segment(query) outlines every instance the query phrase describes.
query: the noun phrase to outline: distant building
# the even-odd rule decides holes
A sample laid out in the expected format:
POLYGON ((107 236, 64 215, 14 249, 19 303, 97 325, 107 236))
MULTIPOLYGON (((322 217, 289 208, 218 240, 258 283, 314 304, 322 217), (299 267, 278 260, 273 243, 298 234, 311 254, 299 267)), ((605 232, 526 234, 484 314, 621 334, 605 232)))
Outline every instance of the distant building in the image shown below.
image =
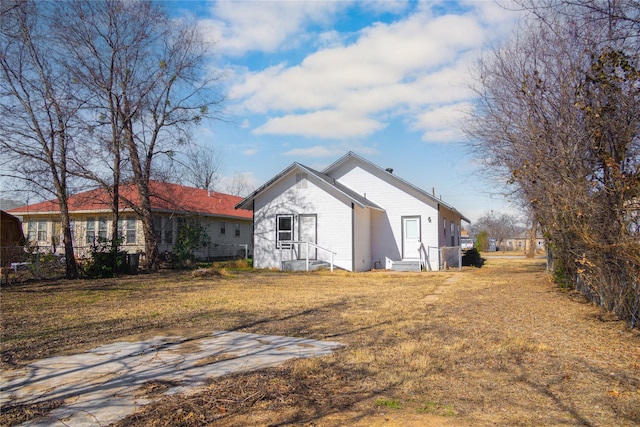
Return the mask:
MULTIPOLYGON (((513 251, 520 251, 524 252, 528 251, 531 244, 531 240, 529 235, 527 231, 523 231, 515 236, 510 238, 505 239, 503 242, 504 247, 500 247, 500 250, 513 251)), ((533 243, 535 246, 535 250, 540 252, 545 251, 545 240, 541 233, 539 233, 533 241, 533 243)))

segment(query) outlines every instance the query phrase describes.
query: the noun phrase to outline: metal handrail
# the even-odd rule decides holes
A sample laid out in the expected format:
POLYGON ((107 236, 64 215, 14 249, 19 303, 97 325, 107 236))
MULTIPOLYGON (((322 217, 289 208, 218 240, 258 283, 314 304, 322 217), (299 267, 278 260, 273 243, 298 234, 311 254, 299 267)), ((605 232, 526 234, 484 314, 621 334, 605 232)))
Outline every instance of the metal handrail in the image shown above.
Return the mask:
POLYGON ((420 245, 418 249, 421 264, 428 270, 432 270, 431 264, 429 260, 429 256, 426 248, 423 242, 420 242, 420 245), (423 259, 423 255, 424 253, 424 257, 423 259))
POLYGON ((282 272, 282 266, 284 261, 283 256, 283 249, 293 250, 293 245, 297 245, 306 244, 306 267, 305 271, 309 271, 309 247, 311 246, 317 249, 323 250, 331 254, 330 271, 333 272, 334 268, 334 258, 337 253, 332 251, 329 249, 320 246, 312 242, 306 241, 278 241, 277 246, 280 251, 280 269, 282 272), (284 245, 289 246, 288 248, 283 247, 284 245))

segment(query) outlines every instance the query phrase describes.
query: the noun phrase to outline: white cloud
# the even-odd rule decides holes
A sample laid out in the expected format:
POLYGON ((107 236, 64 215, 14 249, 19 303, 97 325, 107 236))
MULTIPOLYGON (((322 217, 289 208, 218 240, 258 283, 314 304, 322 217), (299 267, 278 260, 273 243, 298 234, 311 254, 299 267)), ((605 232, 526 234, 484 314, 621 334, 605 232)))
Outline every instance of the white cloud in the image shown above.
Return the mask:
POLYGON ((462 119, 467 116, 472 107, 470 103, 459 103, 457 104, 447 105, 422 113, 418 117, 419 128, 448 128, 457 123, 462 119))
POLYGON ((266 123, 253 131, 258 135, 267 134, 290 135, 299 135, 309 137, 316 137, 334 139, 358 138, 367 136, 385 127, 385 125, 373 119, 361 116, 359 117, 355 116, 349 117, 346 113, 335 110, 323 110, 302 114, 297 114, 284 116, 271 119, 266 123))
MULTIPOLYGON (((298 158, 304 157, 311 158, 317 158, 330 157, 337 158, 349 151, 354 151, 361 154, 370 155, 378 154, 378 150, 376 148, 359 144, 340 144, 336 145, 319 145, 303 148, 298 148, 287 151, 283 154, 288 156, 292 156, 298 158)), ((327 165, 320 165, 315 166, 318 170, 323 169, 327 165)))
POLYGON ((471 103, 458 103, 439 107, 419 114, 411 125, 411 129, 423 131, 422 141, 443 143, 460 141, 465 137, 460 129, 460 123, 468 114, 472 107, 471 103))
POLYGON ((359 6, 364 9, 368 9, 373 11, 377 13, 393 13, 395 14, 400 13, 408 9, 410 3, 405 0, 385 0, 381 1, 365 1, 359 2, 359 6))
POLYGON ((342 149, 339 151, 334 148, 336 147, 321 146, 317 145, 312 147, 292 149, 282 154, 289 156, 300 157, 325 157, 334 156, 339 153, 343 153, 342 149))
POLYGON ((214 19, 205 19, 201 21, 201 28, 208 39, 216 42, 218 49, 228 55, 239 56, 251 51, 274 52, 286 44, 294 45, 300 42, 301 38, 293 36, 302 32, 307 24, 314 23, 328 23, 330 17, 345 6, 344 2, 321 1, 218 1, 211 7, 211 13, 214 19))
POLYGON ((289 66, 283 63, 259 72, 247 73, 231 90, 232 98, 241 101, 245 111, 263 114, 279 112, 290 113, 271 119, 253 131, 257 134, 301 135, 308 137, 333 138, 365 137, 385 127, 374 115, 385 112, 395 115, 394 111, 419 111, 422 107, 460 101, 470 97, 469 91, 462 84, 468 62, 461 60, 469 50, 479 47, 484 39, 481 27, 471 16, 446 15, 434 18, 427 13, 420 13, 391 24, 376 24, 363 30, 353 44, 322 49, 307 56, 299 65, 289 66))
POLYGON ((510 0, 491 1, 466 0, 461 3, 472 8, 474 14, 478 16, 485 24, 492 27, 494 34, 497 29, 496 26, 500 26, 503 29, 511 27, 514 21, 514 11, 522 11, 522 7, 510 0))
POLYGON ((251 156, 255 155, 258 151, 257 149, 246 149, 242 151, 242 154, 246 156, 251 156))
MULTIPOLYGON (((443 140, 454 135, 432 121, 433 113, 444 106, 468 101, 474 96, 467 87, 470 65, 477 57, 477 52, 492 34, 490 24, 503 25, 514 17, 507 11, 487 2, 462 2, 466 12, 452 6, 450 14, 433 15, 432 8, 443 4, 434 2, 420 3, 412 13, 393 23, 375 23, 361 30, 348 43, 345 34, 332 30, 318 32, 312 45, 321 47, 294 64, 278 63, 260 71, 236 70, 236 79, 229 91, 229 98, 235 105, 239 114, 262 114, 270 118, 252 131, 257 135, 286 135, 338 139, 367 137, 387 126, 387 121, 402 114, 412 130, 422 131, 424 140, 443 140)), ((232 36, 226 47, 236 46, 238 52, 254 49, 268 50, 282 47, 286 37, 304 41, 310 34, 304 32, 305 25, 326 21, 341 7, 353 7, 353 3, 331 2, 216 2, 215 12, 231 27, 221 33, 232 36)), ((395 13, 408 7, 406 2, 364 2, 358 6, 387 8, 395 13)))

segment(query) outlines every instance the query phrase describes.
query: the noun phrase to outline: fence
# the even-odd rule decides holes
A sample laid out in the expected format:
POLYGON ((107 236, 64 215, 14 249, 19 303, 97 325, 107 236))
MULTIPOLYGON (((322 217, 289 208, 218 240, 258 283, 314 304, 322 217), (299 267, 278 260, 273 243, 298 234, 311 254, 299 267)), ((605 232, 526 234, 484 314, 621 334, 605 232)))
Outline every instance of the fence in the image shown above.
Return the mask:
MULTIPOLYGON (((0 283, 5 284, 12 281, 23 281, 31 279, 57 279, 65 276, 65 263, 64 246, 48 246, 12 246, 0 247, 0 262, 1 272, 0 283)), ((251 255, 248 244, 216 244, 195 253, 196 258, 207 261, 213 261, 226 259, 247 258, 251 255)), ((79 262, 80 266, 91 258, 92 252, 96 250, 96 246, 86 245, 84 246, 74 246, 74 255, 79 262)), ((139 263, 144 261, 144 254, 135 248, 126 255, 126 266, 137 269, 139 263)), ((166 258, 171 259, 174 255, 168 251, 160 251, 161 260, 166 258)), ((118 249, 124 252, 128 252, 125 244, 118 249)))
POLYGON ((64 256, 55 253, 48 248, 15 246, 9 247, 0 247, 0 265, 2 268, 2 274, 0 279, 0 283, 6 284, 12 282, 18 282, 33 279, 55 279, 64 277, 65 273, 65 261, 64 256))
POLYGON ((461 246, 453 246, 451 247, 442 247, 438 248, 439 252, 439 259, 440 261, 439 266, 440 270, 444 270, 453 268, 462 269, 462 253, 461 246))

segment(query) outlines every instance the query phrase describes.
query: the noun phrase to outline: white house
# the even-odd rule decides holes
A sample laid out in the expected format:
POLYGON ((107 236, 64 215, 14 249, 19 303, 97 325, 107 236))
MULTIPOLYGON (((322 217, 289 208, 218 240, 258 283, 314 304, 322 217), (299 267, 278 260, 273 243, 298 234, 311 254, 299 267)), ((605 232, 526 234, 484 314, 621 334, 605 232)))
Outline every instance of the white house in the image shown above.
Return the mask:
POLYGON ((351 152, 320 172, 298 163, 292 164, 239 203, 235 208, 253 210, 254 268, 283 268, 283 262, 295 259, 307 261, 307 250, 310 260, 330 262, 333 256, 334 266, 350 271, 366 271, 376 268, 394 268, 406 264, 419 271, 420 267, 436 270, 445 266, 441 248, 460 246, 461 221, 470 222, 459 211, 428 193, 393 174, 391 169, 384 169, 351 152))

